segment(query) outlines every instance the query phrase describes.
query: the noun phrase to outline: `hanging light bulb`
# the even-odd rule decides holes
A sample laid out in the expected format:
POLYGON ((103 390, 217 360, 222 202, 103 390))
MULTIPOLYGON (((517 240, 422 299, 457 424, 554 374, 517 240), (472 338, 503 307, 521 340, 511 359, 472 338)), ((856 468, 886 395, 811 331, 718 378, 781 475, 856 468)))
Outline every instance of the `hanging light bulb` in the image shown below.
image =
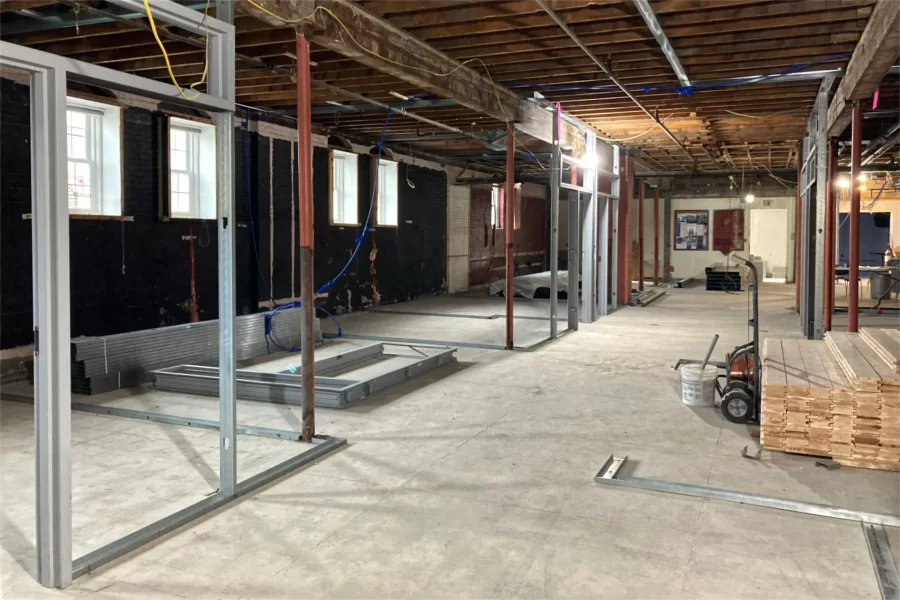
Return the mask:
POLYGON ((860 173, 859 177, 858 178, 859 182, 864 183, 867 179, 867 177, 865 173, 860 173))
POLYGON ((749 203, 753 203, 755 199, 755 197, 752 193, 748 193, 745 197, 745 202, 749 203))
POLYGON ((837 182, 839 188, 844 189, 849 189, 850 185, 849 179, 845 177, 840 177, 837 182))
POLYGON ((867 189, 866 185, 864 183, 859 186, 860 193, 861 192, 865 192, 867 189))

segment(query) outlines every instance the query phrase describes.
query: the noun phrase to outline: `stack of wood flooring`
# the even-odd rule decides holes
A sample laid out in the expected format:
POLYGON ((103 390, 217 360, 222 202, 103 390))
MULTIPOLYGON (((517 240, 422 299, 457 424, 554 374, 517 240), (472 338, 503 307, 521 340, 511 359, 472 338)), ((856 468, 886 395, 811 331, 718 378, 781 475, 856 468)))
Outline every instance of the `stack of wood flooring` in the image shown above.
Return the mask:
POLYGON ((895 371, 900 355, 900 338, 896 330, 864 329, 861 334, 827 333, 825 341, 770 338, 763 344, 761 439, 763 447, 791 452, 831 457, 841 464, 900 471, 900 375, 895 371))

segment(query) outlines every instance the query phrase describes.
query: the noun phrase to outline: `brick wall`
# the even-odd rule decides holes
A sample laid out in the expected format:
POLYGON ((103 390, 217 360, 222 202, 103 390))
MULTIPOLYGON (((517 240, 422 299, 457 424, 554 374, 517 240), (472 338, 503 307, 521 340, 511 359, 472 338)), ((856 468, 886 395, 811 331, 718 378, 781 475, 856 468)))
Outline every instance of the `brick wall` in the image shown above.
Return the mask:
MULTIPOLYGON (((505 229, 491 226, 491 185, 472 185, 470 195, 469 266, 469 287, 489 284, 493 280, 504 279, 505 255, 505 229)), ((548 225, 547 200, 542 189, 535 189, 528 185, 519 193, 518 221, 520 226, 514 232, 514 254, 516 276, 549 270, 546 260, 546 252, 548 240, 548 225)))
MULTIPOLYGON (((156 214, 160 195, 158 127, 161 114, 144 106, 128 106, 123 109, 123 214, 134 220, 70 219, 70 248, 72 336, 111 334, 188 322, 191 276, 189 231, 194 234, 195 278, 200 320, 218 318, 216 221, 178 219, 162 223, 156 214)), ((235 133, 235 239, 236 313, 257 312, 272 294, 279 302, 299 293, 299 276, 296 163, 297 143, 265 137, 238 127, 235 133)), ((0 78, 0 220, 3 226, 0 247, 0 350, 32 343, 31 225, 22 215, 31 212, 29 87, 0 78)), ((444 290, 446 277, 447 173, 401 163, 399 183, 400 227, 375 231, 377 284, 383 301, 394 302, 444 290), (415 183, 415 190, 407 186, 405 176, 415 183)), ((359 230, 328 226, 328 150, 314 149, 315 256, 315 287, 335 277, 350 255, 359 230)), ((369 256, 373 237, 369 232, 353 264, 331 290, 328 306, 365 306, 372 298, 369 256), (347 291, 354 297, 348 304, 347 291)), ((360 215, 369 209, 369 157, 360 157, 360 215)))

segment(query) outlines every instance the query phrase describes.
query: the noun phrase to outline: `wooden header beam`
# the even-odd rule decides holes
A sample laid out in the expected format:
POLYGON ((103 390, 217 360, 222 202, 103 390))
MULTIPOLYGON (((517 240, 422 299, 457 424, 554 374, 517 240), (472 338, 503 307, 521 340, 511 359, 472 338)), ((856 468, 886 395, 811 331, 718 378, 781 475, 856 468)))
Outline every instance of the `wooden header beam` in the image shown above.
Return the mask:
POLYGON ((851 121, 853 103, 871 96, 900 55, 900 0, 879 0, 871 14, 865 29, 850 59, 845 74, 828 110, 828 136, 833 137, 840 135, 851 121))
POLYGON ((281 18, 271 16, 248 2, 235 2, 235 9, 279 28, 288 25, 303 26, 315 43, 365 65, 414 85, 423 90, 440 96, 457 100, 461 105, 503 122, 517 121, 519 114, 519 99, 517 95, 493 82, 474 68, 464 65, 422 41, 348 0, 256 0, 257 3, 281 18))

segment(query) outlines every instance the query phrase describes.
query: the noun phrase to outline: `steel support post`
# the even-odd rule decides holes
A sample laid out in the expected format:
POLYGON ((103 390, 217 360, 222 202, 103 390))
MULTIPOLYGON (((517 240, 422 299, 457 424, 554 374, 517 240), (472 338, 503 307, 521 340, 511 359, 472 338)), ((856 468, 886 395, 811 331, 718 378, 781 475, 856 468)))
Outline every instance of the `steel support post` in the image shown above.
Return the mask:
POLYGON ((644 292, 644 199, 644 180, 639 180, 635 182, 638 187, 638 257, 639 261, 638 280, 638 290, 644 292))
POLYGON ((859 294, 859 244, 861 195, 859 187, 859 179, 861 171, 861 144, 863 132, 862 112, 860 102, 854 102, 852 113, 851 168, 850 179, 849 251, 848 320, 848 332, 858 332, 859 294))
POLYGON ((314 254, 313 223, 312 164, 311 107, 309 44, 303 33, 297 32, 296 37, 296 56, 297 108, 299 187, 298 193, 300 230, 299 234, 301 282, 300 288, 303 316, 301 336, 302 389, 302 440, 309 443, 315 435, 315 396, 314 333, 315 307, 313 262, 314 254))
MULTIPOLYGON (((558 256, 559 234, 559 213, 560 163, 559 133, 560 127, 560 109, 557 105, 553 112, 552 135, 552 150, 550 176, 550 244, 549 254, 550 270, 550 338, 555 339, 558 334, 558 256)), ((577 279, 570 279, 569 282, 575 281, 577 290, 577 279)), ((567 289, 571 294, 571 284, 567 289)))
POLYGON ((506 151, 506 177, 504 211, 505 247, 505 278, 506 335, 505 348, 512 351, 514 345, 513 307, 514 291, 514 213, 515 191, 514 183, 515 135, 514 125, 508 123, 507 128, 506 151))
POLYGON ((798 141, 796 154, 797 158, 797 186, 795 216, 795 269, 794 273, 795 287, 795 308, 799 313, 800 309, 801 262, 802 201, 802 169, 805 157, 804 151, 805 147, 803 141, 798 141))
POLYGON ((66 182, 66 73, 56 68, 31 71, 32 240, 34 273, 33 293, 34 315, 35 420, 35 474, 37 578, 44 587, 66 587, 72 581, 71 468, 71 423, 70 350, 69 223, 66 182))
POLYGON ((654 189, 653 216, 653 224, 654 236, 653 245, 654 249, 653 268, 653 278, 654 286, 659 286, 659 188, 657 185, 654 189))
POLYGON ((581 212, 580 201, 580 193, 573 191, 568 191, 568 230, 567 234, 568 244, 568 270, 569 290, 567 295, 568 323, 568 329, 577 331, 579 320, 579 307, 581 262, 580 257, 580 216, 581 212))
MULTIPOLYGON (((233 174, 233 148, 234 126, 231 112, 215 112, 213 118, 216 128, 216 190, 218 209, 218 278, 219 298, 218 302, 219 352, 220 451, 219 490, 226 497, 235 496, 237 487, 237 461, 236 456, 237 426, 235 386, 235 361, 234 334, 236 313, 235 308, 235 232, 233 174)), ((226 36, 215 36, 210 54, 210 93, 219 96, 233 97, 234 81, 234 63, 233 56, 233 40, 226 36)), ((231 2, 222 2, 217 7, 217 18, 228 23, 233 22, 233 6, 231 2)))
POLYGON ((825 220, 824 233, 824 252, 823 265, 824 269, 823 280, 824 304, 823 313, 823 331, 830 331, 832 326, 832 319, 834 288, 833 268, 834 264, 834 188, 832 179, 834 171, 834 142, 829 139, 828 144, 827 173, 825 184, 825 207, 824 216, 825 220))

